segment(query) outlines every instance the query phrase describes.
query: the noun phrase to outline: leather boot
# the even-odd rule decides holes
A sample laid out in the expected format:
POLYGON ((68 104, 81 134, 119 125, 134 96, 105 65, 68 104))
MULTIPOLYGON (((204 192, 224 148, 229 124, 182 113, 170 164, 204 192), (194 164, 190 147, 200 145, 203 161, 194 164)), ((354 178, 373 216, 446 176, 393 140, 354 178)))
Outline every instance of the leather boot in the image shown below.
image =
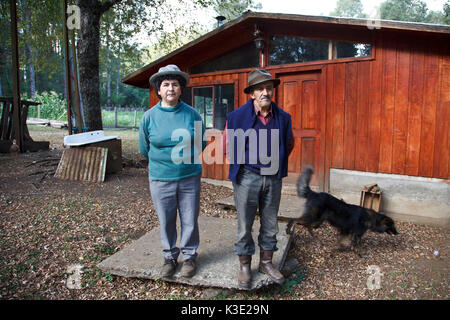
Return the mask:
POLYGON ((240 270, 238 276, 238 282, 239 286, 249 289, 251 286, 251 256, 249 255, 240 255, 239 258, 240 266, 240 270))
POLYGON ((283 284, 285 280, 284 276, 280 273, 280 271, 275 268, 272 263, 273 251, 266 251, 261 249, 260 252, 260 257, 259 272, 263 273, 267 275, 275 282, 279 284, 283 284))

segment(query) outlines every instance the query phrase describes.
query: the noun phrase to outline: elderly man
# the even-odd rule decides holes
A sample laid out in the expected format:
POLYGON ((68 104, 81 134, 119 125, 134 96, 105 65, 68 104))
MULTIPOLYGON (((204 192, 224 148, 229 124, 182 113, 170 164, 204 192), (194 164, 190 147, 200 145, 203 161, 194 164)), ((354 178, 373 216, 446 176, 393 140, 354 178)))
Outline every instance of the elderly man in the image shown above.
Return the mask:
POLYGON ((294 146, 294 142, 290 115, 284 111, 272 101, 275 87, 279 85, 280 80, 272 77, 270 73, 262 69, 255 69, 249 73, 248 86, 243 90, 252 97, 248 102, 227 115, 227 123, 224 138, 226 145, 226 152, 230 161, 229 178, 233 184, 235 206, 237 210, 238 223, 237 238, 235 244, 235 253, 239 256, 240 268, 238 275, 238 284, 245 288, 251 288, 251 262, 252 256, 255 252, 255 246, 251 232, 257 210, 259 208, 261 226, 259 231, 258 242, 260 249, 259 271, 266 274, 277 283, 282 284, 285 280, 282 274, 273 266, 272 261, 273 254, 276 250, 278 227, 277 218, 281 196, 282 180, 288 174, 288 157, 294 146))

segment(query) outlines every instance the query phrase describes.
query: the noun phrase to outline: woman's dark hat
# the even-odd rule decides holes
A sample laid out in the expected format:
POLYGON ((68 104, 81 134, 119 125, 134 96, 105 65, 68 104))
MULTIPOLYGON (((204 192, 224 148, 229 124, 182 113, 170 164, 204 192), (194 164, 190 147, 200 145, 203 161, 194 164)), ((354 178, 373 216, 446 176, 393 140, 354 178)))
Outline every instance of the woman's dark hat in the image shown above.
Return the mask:
POLYGON ((156 88, 157 84, 156 80, 160 77, 162 76, 169 75, 176 75, 180 76, 186 81, 186 85, 188 84, 189 80, 189 75, 186 73, 181 71, 178 66, 171 64, 164 67, 161 67, 158 72, 152 75, 149 80, 150 84, 156 89, 158 90, 160 88, 156 88))
POLYGON ((268 81, 272 81, 274 87, 278 86, 280 83, 280 79, 276 78, 273 78, 271 74, 267 71, 263 69, 254 69, 256 70, 252 70, 249 74, 248 81, 248 86, 244 89, 244 93, 250 93, 252 87, 260 83, 268 81))

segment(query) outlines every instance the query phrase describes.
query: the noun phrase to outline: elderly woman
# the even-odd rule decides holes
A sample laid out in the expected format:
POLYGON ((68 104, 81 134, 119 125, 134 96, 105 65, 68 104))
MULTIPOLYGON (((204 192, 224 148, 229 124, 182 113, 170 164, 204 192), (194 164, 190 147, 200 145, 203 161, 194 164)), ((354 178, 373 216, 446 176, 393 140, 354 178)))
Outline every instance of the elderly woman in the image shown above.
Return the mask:
POLYGON ((162 269, 162 277, 171 277, 176 272, 178 257, 182 253, 183 263, 181 269, 181 277, 191 277, 195 274, 196 266, 197 249, 199 245, 199 236, 198 221, 200 198, 200 187, 202 167, 198 158, 206 145, 202 138, 205 130, 201 117, 197 111, 187 104, 180 100, 183 88, 189 83, 189 75, 183 72, 175 65, 168 65, 159 69, 159 72, 151 76, 149 80, 161 100, 144 114, 140 124, 139 135, 140 152, 149 159, 149 181, 151 197, 158 215, 160 226, 160 232, 164 262, 162 269), (181 227, 180 248, 176 247, 177 239, 177 231, 176 227, 177 211, 179 212, 181 227))

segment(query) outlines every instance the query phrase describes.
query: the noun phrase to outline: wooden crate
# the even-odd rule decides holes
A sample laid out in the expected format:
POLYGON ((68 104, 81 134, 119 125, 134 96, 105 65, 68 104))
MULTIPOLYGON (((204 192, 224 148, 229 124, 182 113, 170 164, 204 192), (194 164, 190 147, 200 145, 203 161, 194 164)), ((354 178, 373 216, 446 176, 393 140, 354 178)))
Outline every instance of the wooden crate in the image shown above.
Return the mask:
POLYGON ((372 209, 377 212, 379 212, 381 207, 382 192, 380 188, 379 188, 377 184, 372 184, 363 187, 361 192, 360 205, 361 206, 367 208, 372 209))

